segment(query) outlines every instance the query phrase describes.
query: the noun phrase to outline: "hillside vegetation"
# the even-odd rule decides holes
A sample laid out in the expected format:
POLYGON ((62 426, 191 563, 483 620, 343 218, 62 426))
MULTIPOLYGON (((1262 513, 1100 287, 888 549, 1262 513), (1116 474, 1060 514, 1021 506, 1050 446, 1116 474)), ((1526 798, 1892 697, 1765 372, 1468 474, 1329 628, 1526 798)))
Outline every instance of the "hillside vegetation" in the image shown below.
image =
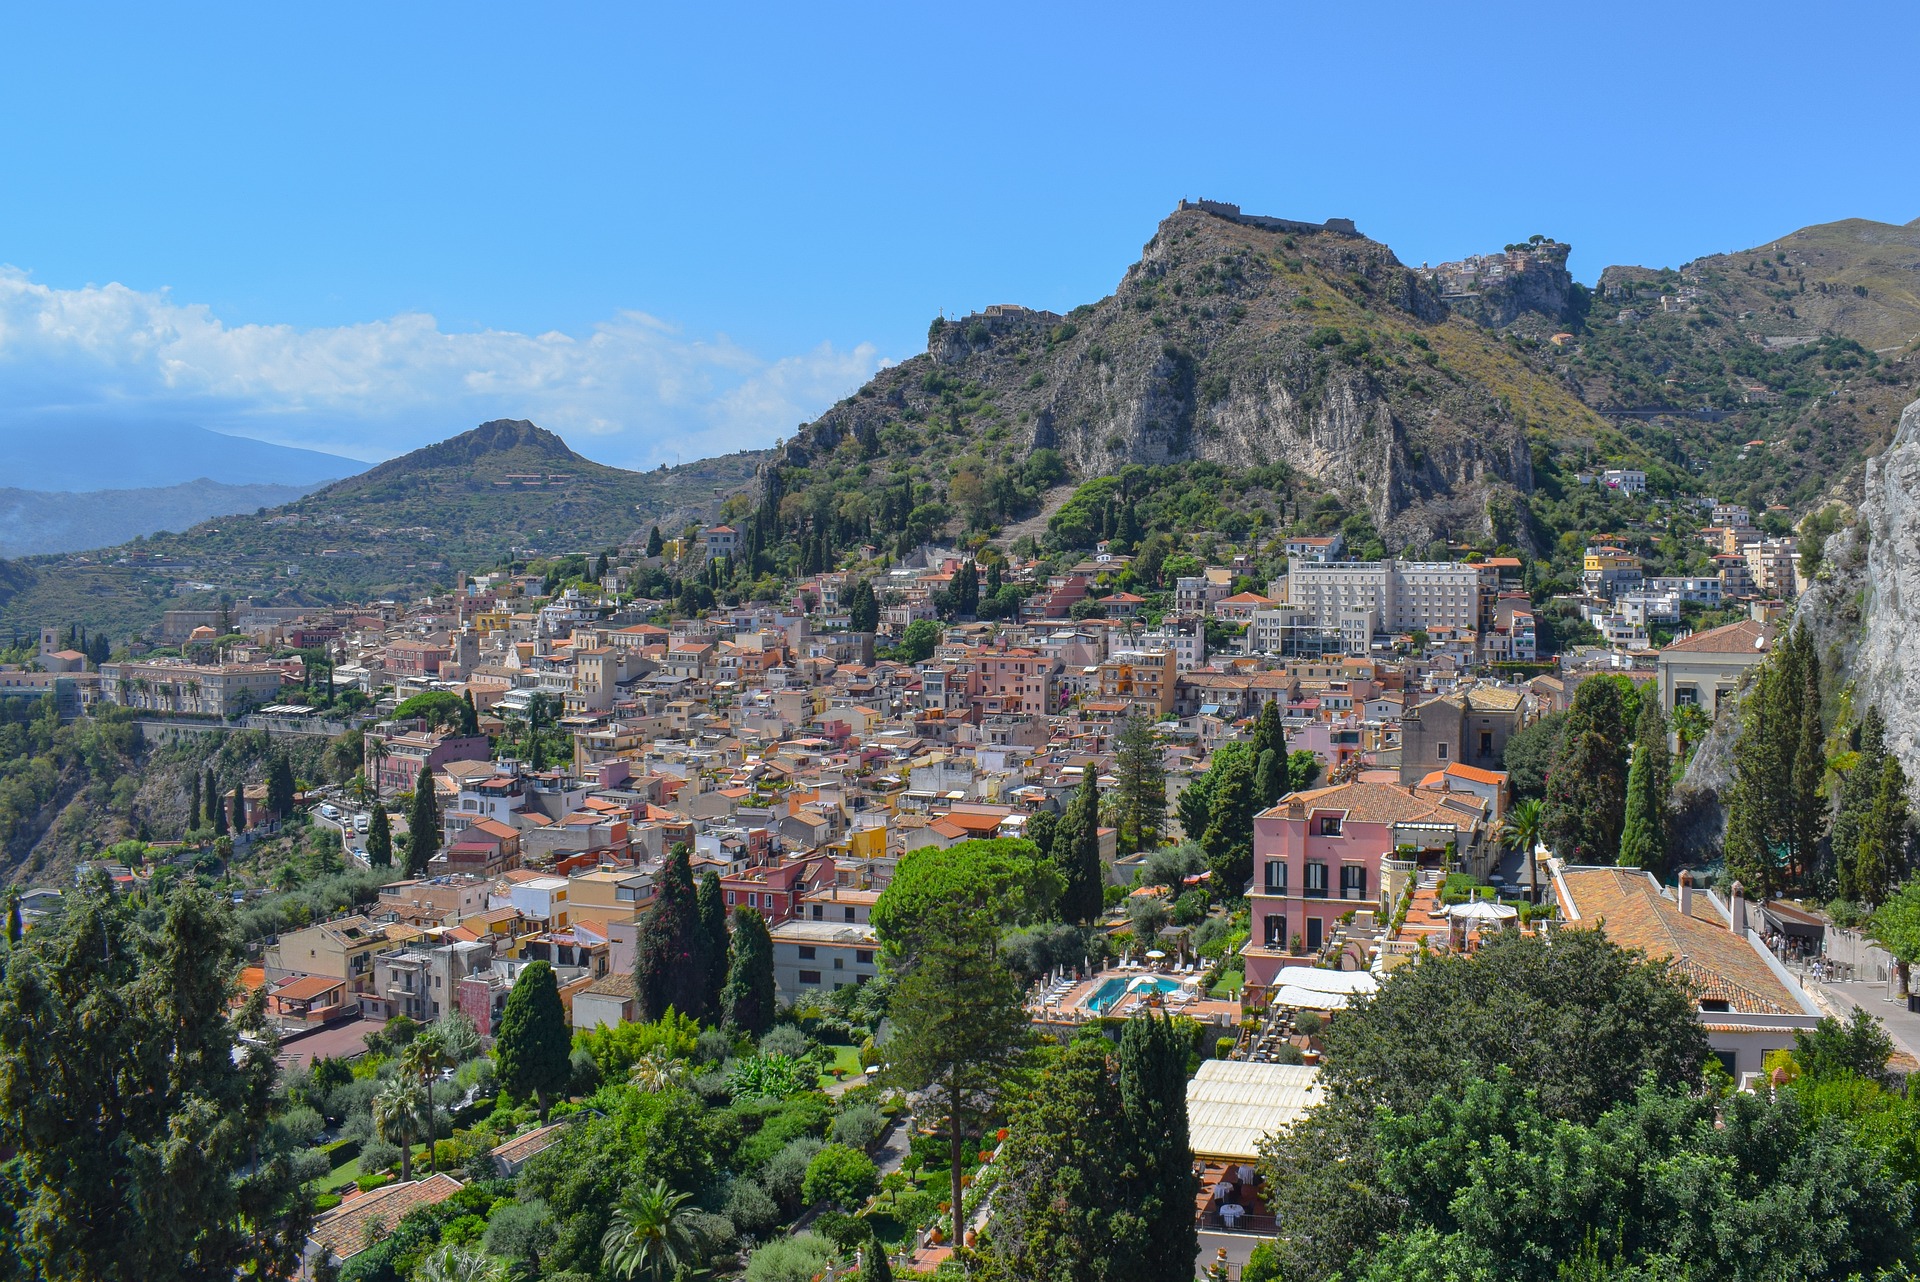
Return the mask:
POLYGON ((151 625, 165 609, 215 603, 219 594, 299 604, 418 594, 450 587, 454 574, 518 556, 616 546, 655 525, 703 517, 716 500, 750 481, 763 456, 752 451, 641 474, 598 464, 573 452, 558 436, 523 421, 497 421, 377 466, 284 506, 203 522, 177 534, 163 533, 95 553, 19 560, 0 567, 0 625, 29 629, 48 618, 125 633, 151 625), (182 584, 213 583, 215 591, 178 591, 182 584))

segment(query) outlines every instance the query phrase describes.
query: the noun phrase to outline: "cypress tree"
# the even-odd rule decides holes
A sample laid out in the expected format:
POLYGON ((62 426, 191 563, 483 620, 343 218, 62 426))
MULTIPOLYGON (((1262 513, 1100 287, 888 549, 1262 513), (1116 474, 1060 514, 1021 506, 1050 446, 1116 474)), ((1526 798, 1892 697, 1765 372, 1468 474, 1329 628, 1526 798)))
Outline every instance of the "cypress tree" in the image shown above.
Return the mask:
POLYGON ((1840 801, 1835 813, 1830 842, 1840 896, 1850 900, 1862 899, 1856 877, 1858 866, 1857 853, 1878 786, 1886 754, 1885 723, 1877 707, 1869 707, 1856 728, 1857 746, 1854 751, 1852 765, 1841 774, 1840 801))
POLYGON ((652 526, 647 540, 645 555, 650 558, 661 556, 664 549, 664 542, 658 524, 652 526))
POLYGON ((247 825, 247 816, 243 781, 236 781, 232 795, 231 830, 237 835, 246 831, 247 825))
POLYGON ((1041 854, 1050 856, 1053 840, 1058 828, 1060 816, 1057 812, 1047 809, 1039 809, 1029 816, 1023 832, 1024 838, 1033 843, 1041 854))
POLYGON ((1059 904, 1062 920, 1085 925, 1097 919, 1103 907, 1103 873, 1099 850, 1099 791, 1096 771, 1090 766, 1054 835, 1051 857, 1060 870, 1065 886, 1059 904))
POLYGON ((848 605, 850 631, 868 633, 877 631, 878 621, 878 604, 871 582, 865 578, 857 583, 852 591, 848 605))
POLYGON ((285 752, 277 752, 269 769, 267 805, 276 817, 283 819, 293 814, 297 789, 289 760, 285 752))
POLYGON ((212 771, 207 771, 206 788, 207 808, 212 816, 215 836, 226 836, 229 831, 228 815, 223 796, 215 786, 212 771))
POLYGON ((721 1004, 726 1025, 757 1037, 771 1028, 775 1012, 775 991, 771 938, 763 916, 755 908, 740 906, 733 913, 732 956, 721 1004))
POLYGON ((1657 695, 1649 692, 1642 700, 1633 757, 1629 772, 1619 861, 1620 865, 1643 868, 1663 876, 1669 854, 1666 811, 1671 765, 1666 739, 1666 723, 1657 695))
POLYGON ((1618 680, 1596 675, 1580 684, 1546 781, 1545 822, 1547 841, 1559 855, 1574 863, 1611 863, 1618 857, 1625 804, 1628 740, 1625 722, 1624 693, 1618 680))
POLYGON ((710 869, 701 878, 697 897, 700 943, 700 963, 706 980, 699 1017, 708 1022, 718 1022, 721 1016, 721 996, 727 979, 729 966, 729 942, 726 910, 722 888, 716 872, 710 869))
POLYGON ((1283 758, 1271 748, 1259 752, 1254 774, 1254 791, 1258 808, 1264 809, 1273 805, 1285 794, 1288 778, 1283 758))
POLYGON ((410 877, 426 876, 432 857, 440 847, 440 818, 435 785, 430 769, 423 763, 416 780, 413 800, 408 819, 409 830, 407 872, 410 877))
POLYGON ((201 773, 196 769, 191 775, 189 809, 187 824, 188 831, 198 830, 201 823, 201 773))
POLYGON ((392 862, 392 851, 391 828, 384 806, 376 805, 372 811, 366 848, 368 860, 371 866, 382 868, 390 867, 392 862))
POLYGON ((479 734, 478 716, 471 689, 463 691, 461 707, 459 711, 459 732, 462 736, 473 737, 479 734))
POLYGON ((1898 759, 1889 754, 1883 759, 1879 781, 1855 857, 1856 865, 1855 880, 1860 899, 1871 907, 1886 901, 1894 883, 1905 872, 1908 830, 1907 780, 1898 759))
POLYGON ((1825 734, 1823 720, 1820 664, 1811 642, 1803 633, 1802 690, 1792 777, 1793 810, 1791 820, 1799 874, 1803 880, 1810 875, 1817 857, 1819 839, 1825 825, 1826 801, 1819 793, 1826 773, 1825 734))
POLYGON ((670 1009, 696 1017, 701 1010, 707 981, 701 969, 698 909, 691 875, 689 850, 684 843, 677 843, 660 877, 658 891, 643 920, 638 940, 634 989, 643 1021, 658 1020, 670 1009))
POLYGON ((571 1076, 571 1038, 552 967, 545 961, 534 961, 522 971, 507 999, 495 1045, 495 1057, 502 1086, 510 1097, 535 1100, 543 1125, 554 1097, 565 1091, 571 1076))
POLYGON ((1188 1049, 1169 1016, 1158 1020, 1151 1015, 1128 1020, 1120 1041, 1118 1083, 1129 1135, 1137 1147, 1130 1164, 1138 1176, 1131 1207, 1146 1227, 1138 1277, 1145 1279, 1173 1279, 1187 1276, 1199 1251, 1193 1208, 1197 1191, 1189 1139, 1186 1098, 1188 1049))
POLYGON ((1258 810, 1254 788, 1254 762, 1242 751, 1222 760, 1217 757, 1208 774, 1218 773, 1206 803, 1206 826, 1199 839, 1212 874, 1213 894, 1218 898, 1238 897, 1253 874, 1252 834, 1254 817, 1258 810))

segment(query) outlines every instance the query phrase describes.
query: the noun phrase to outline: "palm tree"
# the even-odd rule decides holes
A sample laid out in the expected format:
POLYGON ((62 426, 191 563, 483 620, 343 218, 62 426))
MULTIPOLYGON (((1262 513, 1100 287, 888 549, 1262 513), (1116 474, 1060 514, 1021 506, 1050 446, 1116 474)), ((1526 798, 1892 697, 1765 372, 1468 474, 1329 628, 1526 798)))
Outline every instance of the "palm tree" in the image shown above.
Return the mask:
POLYGON ((419 1083, 429 1146, 430 1172, 437 1172, 437 1120, 432 1101, 431 1083, 441 1070, 454 1066, 454 1058, 448 1046, 444 1031, 436 1024, 425 1027, 401 1053, 400 1073, 414 1077, 419 1083))
POLYGON ((401 1154, 401 1180, 405 1182, 411 1179, 411 1147, 419 1132, 424 1103, 422 1089, 418 1079, 403 1070, 372 1098, 372 1115, 376 1128, 383 1139, 398 1146, 401 1154))
POLYGON ((372 786, 372 795, 377 805, 380 798, 379 775, 379 766, 391 755, 389 747, 383 739, 366 735, 363 739, 363 760, 367 774, 372 786))
POLYGON ((1519 802, 1503 820, 1500 831, 1501 840, 1508 848, 1520 850, 1527 865, 1530 897, 1533 903, 1539 904, 1538 862, 1534 855, 1541 839, 1544 817, 1543 803, 1537 798, 1519 802))
POLYGON ((470 1252, 453 1245, 447 1245, 421 1260, 412 1275, 412 1282, 507 1282, 509 1275, 505 1262, 481 1252, 470 1252))
POLYGON ((695 1254, 702 1242, 686 1205, 691 1200, 689 1195, 673 1192, 663 1178, 648 1189, 642 1189, 615 1212, 600 1244, 608 1267, 614 1275, 629 1280, 639 1274, 655 1281, 673 1276, 695 1254))
POLYGON ((657 1052, 651 1052, 640 1057, 630 1069, 630 1084, 648 1093, 658 1093, 669 1089, 678 1084, 684 1075, 684 1062, 673 1059, 657 1052))

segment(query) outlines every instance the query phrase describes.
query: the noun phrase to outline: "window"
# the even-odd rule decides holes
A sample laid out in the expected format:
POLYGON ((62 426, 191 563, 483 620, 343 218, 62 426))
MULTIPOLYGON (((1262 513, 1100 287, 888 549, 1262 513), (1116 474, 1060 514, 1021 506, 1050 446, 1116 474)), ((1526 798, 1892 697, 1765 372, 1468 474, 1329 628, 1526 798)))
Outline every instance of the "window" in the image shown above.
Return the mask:
POLYGON ((1323 862, 1308 862, 1305 866, 1305 898, 1327 898, 1328 892, 1327 865, 1323 862))
POLYGON ((1274 859, 1267 862, 1265 868, 1265 889, 1268 894, 1285 895, 1287 888, 1287 865, 1283 860, 1274 859))
POLYGON ((798 973, 798 980, 801 985, 812 986, 819 986, 822 982, 822 976, 819 970, 803 970, 798 973))
POLYGON ((1366 887, 1367 877, 1365 868, 1357 866, 1342 866, 1341 871, 1341 889, 1340 898, 1348 900, 1366 899, 1366 887))
POLYGON ((1324 924, 1321 918, 1308 918, 1307 923, 1306 944, 1308 952, 1317 952, 1322 945, 1324 924))
POLYGON ((758 907, 758 896, 757 892, 748 892, 748 903, 750 907, 758 907))
POLYGON ((1338 816, 1322 816, 1317 821, 1317 828, 1316 835, 1327 837, 1340 837, 1342 830, 1342 819, 1338 816))
POLYGON ((1448 759, 1448 745, 1444 740, 1437 743, 1437 751, 1436 755, 1438 760, 1444 761, 1448 759))
POLYGON ((856 950, 856 964, 869 965, 873 964, 874 958, 874 950, 856 950))
POLYGON ((1487 758, 1493 756, 1493 735, 1491 731, 1481 731, 1480 736, 1480 757, 1487 758))
POLYGON ((844 958, 836 956, 833 961, 834 970, 844 970, 844 958))
POLYGON ((852 906, 846 906, 844 909, 844 920, 850 923, 856 921, 856 909, 852 906))
POLYGON ((817 955, 816 948, 813 946, 802 945, 798 947, 798 956, 800 960, 815 960, 817 955))
POLYGON ((1265 915, 1264 920, 1264 945, 1270 948, 1284 947, 1286 943, 1286 928, 1287 920, 1284 915, 1265 915))
POLYGON ((1723 1013, 1730 1012, 1730 1002, 1726 999, 1704 999, 1699 1004, 1700 1011, 1710 1013, 1723 1013))

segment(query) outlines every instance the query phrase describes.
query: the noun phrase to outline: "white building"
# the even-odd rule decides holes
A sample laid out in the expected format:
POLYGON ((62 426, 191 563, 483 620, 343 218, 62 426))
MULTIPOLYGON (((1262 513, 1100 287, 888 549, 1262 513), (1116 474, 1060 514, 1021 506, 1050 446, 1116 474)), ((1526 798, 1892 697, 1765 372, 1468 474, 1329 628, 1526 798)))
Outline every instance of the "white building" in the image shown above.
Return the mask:
POLYGON ((1287 584, 1289 605, 1307 611, 1315 627, 1341 632, 1347 653, 1365 653, 1373 633, 1451 628, 1465 630, 1477 629, 1481 621, 1483 586, 1479 566, 1448 562, 1402 562, 1390 558, 1375 562, 1312 562, 1290 557, 1287 584))
POLYGON ((876 975, 877 935, 871 925, 847 922, 790 920, 771 931, 776 993, 782 1005, 817 998, 846 985, 864 983, 876 975))

